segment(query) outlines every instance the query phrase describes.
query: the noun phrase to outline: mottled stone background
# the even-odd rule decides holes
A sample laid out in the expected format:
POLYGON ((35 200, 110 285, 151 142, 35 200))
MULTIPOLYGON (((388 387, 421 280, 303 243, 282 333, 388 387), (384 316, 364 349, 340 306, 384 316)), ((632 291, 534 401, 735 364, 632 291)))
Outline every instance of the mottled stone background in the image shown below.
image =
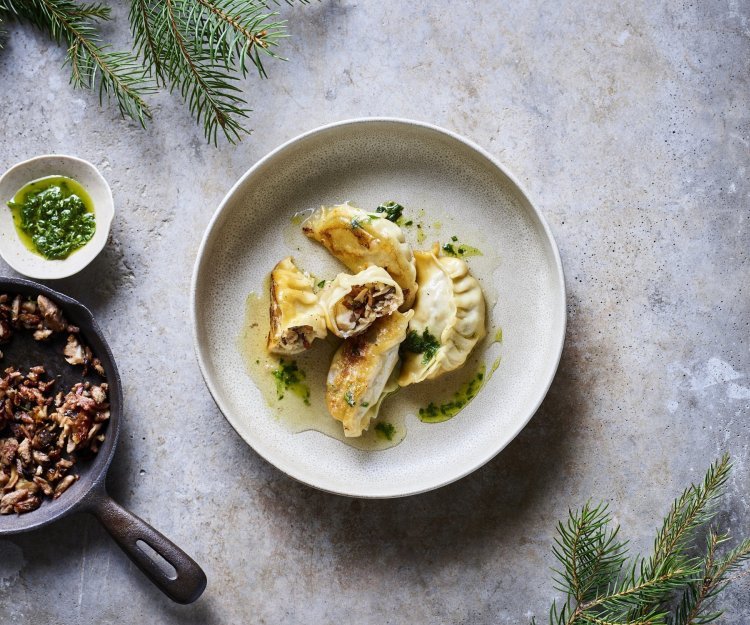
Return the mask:
MULTIPOLYGON (((0 540, 0 623, 311 624, 524 623, 532 613, 543 618, 553 597, 550 550, 556 520, 589 498, 608 500, 634 547, 645 549, 670 500, 725 450, 737 463, 721 516, 739 533, 750 534, 750 410, 748 209, 750 194, 750 4, 738 0, 695 2, 383 2, 322 0, 305 7, 281 7, 293 35, 282 47, 290 62, 269 62, 270 81, 247 80, 254 134, 238 146, 209 147, 176 94, 155 97, 155 120, 146 133, 86 92, 71 90, 61 51, 29 28, 11 27, 8 47, 0 53, 0 168, 41 153, 66 151, 98 164, 112 186, 118 212, 108 250, 78 277, 52 284, 89 304, 102 322, 119 363, 128 400, 123 435, 108 483, 115 496, 192 553, 209 575, 209 588, 197 605, 172 605, 142 576, 91 517, 73 516, 43 531, 0 540), (403 500, 359 501, 323 494, 292 481, 254 454, 221 417, 204 387, 193 353, 188 322, 188 287, 197 246, 213 211, 233 182, 263 154, 294 135, 324 123, 369 114, 421 119, 455 130, 485 147, 519 176, 549 221, 562 253, 569 289, 569 329, 560 371, 541 410, 513 443, 482 470, 440 491, 403 500)), ((750 575, 724 595, 725 625, 750 622, 750 575)), ((120 5, 108 32, 126 45, 126 7, 120 5)))

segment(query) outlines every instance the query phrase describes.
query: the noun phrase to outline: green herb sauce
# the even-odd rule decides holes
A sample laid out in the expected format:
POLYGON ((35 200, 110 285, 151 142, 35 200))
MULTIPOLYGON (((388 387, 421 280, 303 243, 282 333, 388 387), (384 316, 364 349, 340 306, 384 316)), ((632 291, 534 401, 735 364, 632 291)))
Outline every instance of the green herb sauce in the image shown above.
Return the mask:
POLYGON ((404 208, 403 206, 393 201, 387 201, 375 208, 377 213, 385 213, 388 220, 398 224, 402 216, 404 208))
POLYGON ((367 215, 363 217, 356 217, 351 220, 350 224, 352 229, 356 229, 361 228, 364 223, 371 222, 373 218, 377 219, 380 218, 375 216, 367 215))
POLYGON ((438 351, 441 345, 438 339, 429 332, 429 328, 425 328, 421 336, 417 332, 413 330, 408 333, 402 345, 404 350, 414 353, 419 353, 423 354, 423 364, 429 363, 438 351))
POLYGON ((353 407, 356 403, 354 398, 353 393, 351 390, 347 390, 344 394, 344 399, 347 404, 351 407, 353 407))
MULTIPOLYGON (((476 395, 483 386, 486 380, 485 377, 486 366, 483 364, 474 376, 460 388, 448 402, 437 405, 431 401, 426 408, 419 408, 419 417, 421 421, 429 423, 437 423, 445 421, 453 417, 465 407, 476 395)), ((498 362, 493 365, 493 372, 497 367, 498 362)))
POLYGON ((451 240, 453 242, 444 244, 441 249, 445 255, 459 258, 463 258, 473 256, 479 256, 483 255, 481 251, 478 248, 464 244, 457 243, 458 238, 452 235, 451 240))
POLYGON ((375 431, 379 437, 389 440, 392 440, 395 433, 396 429, 391 423, 385 422, 380 422, 375 425, 375 431))
POLYGON ((284 359, 280 359, 278 369, 272 370, 272 374, 276 381, 277 399, 280 400, 284 399, 286 392, 290 392, 302 399, 305 405, 310 405, 310 389, 304 382, 305 376, 304 372, 300 369, 294 361, 285 362, 284 359))
POLYGON ((31 182, 18 191, 8 205, 12 212, 14 224, 18 234, 25 246, 33 252, 51 260, 67 258, 71 253, 87 244, 94 235, 96 228, 93 202, 83 187, 73 179, 62 176, 49 176, 31 182))

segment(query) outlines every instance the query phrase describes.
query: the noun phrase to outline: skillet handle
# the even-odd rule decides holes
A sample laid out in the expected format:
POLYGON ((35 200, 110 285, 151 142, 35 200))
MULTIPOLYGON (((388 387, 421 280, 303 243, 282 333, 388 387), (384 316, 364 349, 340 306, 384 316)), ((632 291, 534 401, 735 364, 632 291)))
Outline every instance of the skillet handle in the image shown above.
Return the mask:
POLYGON ((118 504, 101 488, 90 492, 87 509, 95 515, 126 554, 151 581, 163 592, 174 601, 181 604, 189 604, 198 599, 206 587, 207 581, 205 573, 193 559, 168 539, 145 522, 118 504), (153 550, 175 570, 167 572, 168 566, 160 565, 138 542, 144 543, 153 550))

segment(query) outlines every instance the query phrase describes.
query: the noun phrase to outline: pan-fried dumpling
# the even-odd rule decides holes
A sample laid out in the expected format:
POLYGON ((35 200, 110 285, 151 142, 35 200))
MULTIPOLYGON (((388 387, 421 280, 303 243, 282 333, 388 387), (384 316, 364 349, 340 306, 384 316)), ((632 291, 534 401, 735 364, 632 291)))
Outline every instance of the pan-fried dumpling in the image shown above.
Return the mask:
POLYGON ((397 311, 388 316, 379 318, 364 333, 344 341, 333 357, 327 380, 326 399, 329 412, 336 419, 343 422, 345 437, 358 437, 368 428, 370 423, 376 416, 384 395, 393 391, 386 388, 399 360, 399 345, 405 338, 408 324, 414 313, 410 311, 404 314, 397 311))
POLYGON ((433 379, 462 365, 478 341, 485 337, 485 302, 479 283, 470 274, 466 262, 458 258, 438 256, 439 249, 437 244, 431 252, 415 252, 419 288, 414 309, 414 315, 409 324, 408 334, 402 350, 403 361, 399 377, 399 386, 406 386, 427 379, 433 379))
POLYGON ((314 212, 303 224, 303 233, 322 244, 351 271, 359 272, 372 265, 384 268, 400 286, 405 300, 400 309, 407 310, 412 306, 417 290, 415 263, 413 253, 399 226, 377 213, 370 213, 346 203, 330 207, 322 207, 314 212))
POLYGON ((267 351, 286 355, 295 354, 308 349, 315 338, 324 338, 327 334, 324 311, 313 289, 313 278, 296 267, 290 256, 278 263, 271 272, 270 291, 270 330, 267 343, 267 351))
POLYGON ((386 316, 397 310, 404 300, 402 290, 398 284, 383 268, 371 266, 355 275, 340 273, 334 281, 328 284, 320 295, 321 302, 325 312, 328 329, 337 336, 345 338, 359 334, 367 329, 377 318, 386 316))

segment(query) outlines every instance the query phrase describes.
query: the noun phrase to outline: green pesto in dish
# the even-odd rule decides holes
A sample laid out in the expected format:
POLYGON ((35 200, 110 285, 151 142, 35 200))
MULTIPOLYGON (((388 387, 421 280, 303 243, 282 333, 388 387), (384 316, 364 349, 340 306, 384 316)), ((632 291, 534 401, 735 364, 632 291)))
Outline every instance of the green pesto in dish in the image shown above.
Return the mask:
POLYGON ((279 367, 271 372, 276 382, 277 398, 281 401, 284 397, 286 392, 290 392, 302 399, 305 405, 310 405, 310 390, 307 384, 304 384, 305 374, 294 361, 285 361, 281 358, 279 362, 279 367))
POLYGON ((387 201, 375 208, 377 213, 385 213, 385 218, 397 224, 401 225, 401 219, 404 208, 403 206, 393 201, 387 201))
POLYGON ((65 259, 72 253, 86 244, 93 238, 96 228, 93 202, 83 187, 75 180, 62 176, 50 176, 30 182, 18 191, 8 205, 11 210, 16 231, 24 245, 33 252, 49 260, 65 259))
MULTIPOLYGON (((431 402, 425 407, 420 407, 418 413, 420 420, 429 423, 438 423, 448 420, 465 408, 491 378, 500 365, 501 359, 498 355, 492 363, 487 373, 485 364, 480 365, 475 375, 461 386, 451 399, 443 403, 438 404, 431 402)), ((503 329, 499 327, 494 332, 492 343, 502 343, 503 337, 503 329)))
POLYGON ((429 328, 425 328, 421 336, 415 331, 410 331, 407 335, 401 347, 406 351, 423 354, 423 364, 429 363, 438 351, 441 345, 438 339, 429 332, 429 328))
POLYGON ((391 441, 397 429, 391 423, 387 422, 380 422, 375 425, 375 431, 378 437, 391 441))
MULTIPOLYGON (((482 364, 475 375, 458 390, 454 395, 452 399, 444 403, 437 405, 432 401, 425 407, 419 409, 419 417, 421 421, 429 423, 437 423, 445 421, 451 418, 460 412, 476 395, 483 386, 486 380, 485 378, 486 366, 482 364)), ((496 370, 498 362, 493 364, 492 371, 496 370)))
POLYGON ((458 242, 458 238, 455 236, 451 236, 451 242, 442 245, 441 250, 445 255, 460 258, 464 258, 472 256, 482 256, 483 254, 478 248, 464 244, 458 242))

